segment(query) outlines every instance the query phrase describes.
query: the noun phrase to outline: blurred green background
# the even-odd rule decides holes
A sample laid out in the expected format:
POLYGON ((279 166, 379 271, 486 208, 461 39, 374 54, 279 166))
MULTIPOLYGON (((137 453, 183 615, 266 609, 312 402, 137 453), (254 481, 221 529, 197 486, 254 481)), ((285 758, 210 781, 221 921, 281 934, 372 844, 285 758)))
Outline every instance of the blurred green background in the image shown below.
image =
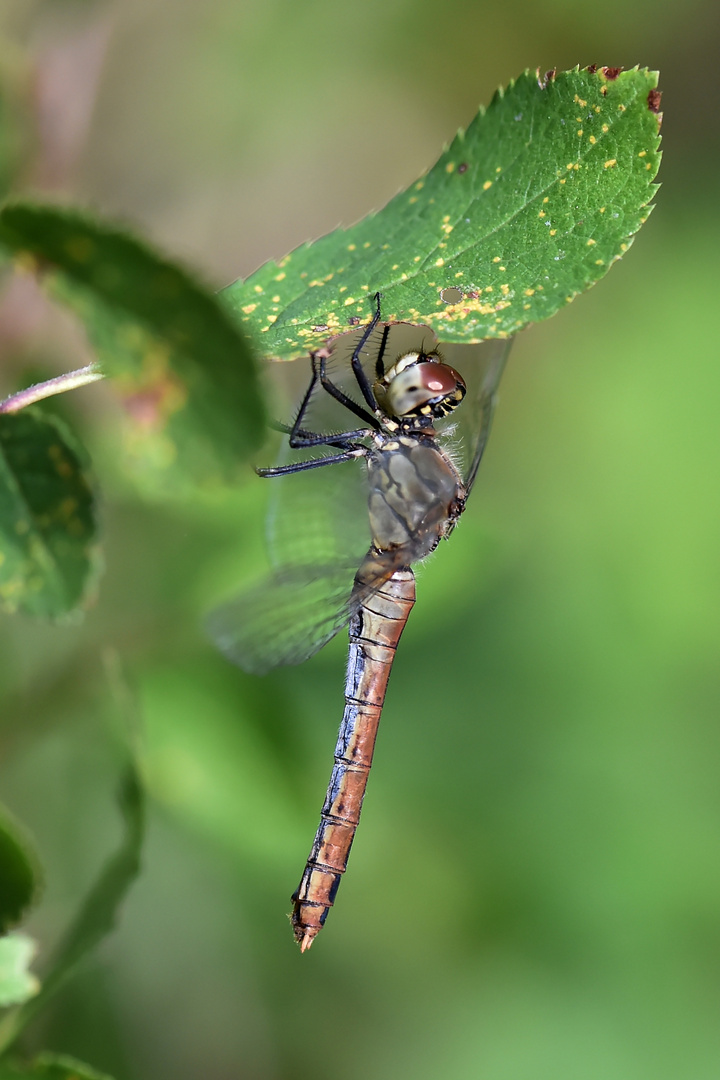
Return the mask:
MULTIPOLYGON (((18 618, 0 620, 1 796, 33 832, 48 872, 44 900, 29 925, 47 952, 119 834, 112 796, 120 759, 108 658, 119 657, 142 705, 151 818, 144 874, 125 905, 121 926, 29 1032, 24 1046, 70 1052, 121 1080, 316 1080, 396 1077, 499 1080, 714 1080, 720 1072, 720 904, 718 758, 719 514, 717 489, 719 362, 717 179, 720 155, 716 85, 720 8, 709 0, 572 3, 370 0, 362 6, 314 0, 134 0, 103 4, 3 0, 0 59, 16 85, 46 101, 44 147, 23 187, 83 203, 134 225, 218 286, 383 203, 423 171, 496 88, 526 68, 640 64, 661 69, 665 158, 657 207, 625 261, 559 316, 522 334, 513 350, 486 459, 462 526, 420 575, 418 600, 393 672, 364 817, 338 903, 312 952, 301 958, 285 918, 318 818, 342 706, 344 636, 302 667, 255 679, 230 667, 202 638, 201 615, 259 564, 265 487, 251 475, 237 494, 188 502, 139 495, 116 469, 112 412, 101 390, 85 389, 67 403, 92 452, 101 492, 106 568, 97 603, 82 622, 53 627, 18 618)), ((36 329, 29 314, 3 333, 8 365, 51 360, 53 320, 36 329)))

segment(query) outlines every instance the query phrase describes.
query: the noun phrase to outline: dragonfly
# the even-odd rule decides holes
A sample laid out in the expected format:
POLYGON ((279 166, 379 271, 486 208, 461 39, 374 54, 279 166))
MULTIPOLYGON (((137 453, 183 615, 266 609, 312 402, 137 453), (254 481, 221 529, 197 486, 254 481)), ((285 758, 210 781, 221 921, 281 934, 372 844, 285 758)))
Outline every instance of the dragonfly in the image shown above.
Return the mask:
MULTIPOLYGON (((381 320, 381 296, 375 295, 373 316, 366 325, 333 338, 310 354, 311 375, 291 424, 278 426, 285 436, 284 461, 255 471, 277 485, 268 523, 268 546, 273 567, 268 578, 210 614, 207 628, 222 652, 247 672, 260 675, 279 665, 303 663, 347 625, 349 644, 344 710, 320 823, 298 888, 292 896, 291 927, 303 953, 312 945, 335 901, 360 818, 389 677, 399 640, 415 601, 415 577, 411 566, 423 560, 454 530, 472 488, 487 440, 499 384, 511 339, 492 339, 473 346, 440 346, 434 332, 427 326, 381 320), (465 362, 463 376, 448 362, 457 356, 465 362)), ((271 369, 295 367, 275 362, 271 369)))

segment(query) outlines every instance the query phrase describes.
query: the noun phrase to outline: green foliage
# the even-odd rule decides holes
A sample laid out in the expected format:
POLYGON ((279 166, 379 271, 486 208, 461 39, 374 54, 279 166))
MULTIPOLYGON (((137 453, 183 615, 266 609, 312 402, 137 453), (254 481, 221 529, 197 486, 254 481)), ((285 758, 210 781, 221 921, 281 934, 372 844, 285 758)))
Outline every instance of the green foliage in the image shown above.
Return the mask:
MULTIPOLYGON (((600 278, 625 250, 648 213, 659 159, 656 74, 643 69, 624 72, 603 68, 570 71, 541 80, 527 72, 501 93, 454 142, 427 176, 353 228, 334 232, 224 290, 225 309, 187 274, 128 235, 74 211, 16 203, 0 211, 0 245, 37 270, 53 296, 69 305, 83 320, 106 373, 112 375, 130 420, 125 434, 129 465, 171 487, 234 480, 241 460, 263 432, 263 414, 250 352, 228 310, 234 311, 265 354, 287 357, 371 314, 369 300, 376 289, 383 293, 383 318, 432 324, 443 341, 459 342, 507 336, 533 320, 545 318, 600 278)), ((94 527, 90 491, 70 453, 36 421, 21 417, 3 417, 0 435, 5 452, 0 528, 5 558, 0 567, 0 596, 6 608, 55 615, 78 606, 92 577, 94 527)))
POLYGON ((39 991, 39 983, 37 979, 28 969, 36 951, 36 943, 25 934, 18 933, 0 938, 0 1008, 23 1003, 39 991))
POLYGON ((119 905, 140 870, 140 854, 144 832, 144 805, 141 785, 134 767, 129 765, 120 787, 119 802, 123 817, 124 833, 121 844, 104 868, 71 927, 68 931, 55 959, 53 970, 44 981, 43 993, 52 994, 83 956, 97 945, 99 941, 114 929, 119 905))
MULTIPOLYGON (((444 341, 460 343, 510 335, 530 322, 548 317, 601 277, 624 252, 649 212, 659 155, 653 72, 569 71, 542 81, 527 73, 496 97, 426 175, 379 213, 302 248, 224 291, 220 304, 179 269, 127 234, 72 211, 17 203, 0 212, 0 252, 37 272, 50 294, 78 314, 129 415, 128 446, 139 470, 173 483, 210 484, 235 479, 240 461, 264 429, 246 332, 263 354, 286 359, 369 316, 372 293, 383 292, 383 318, 429 322, 444 341)), ((511 665, 497 656, 504 640, 517 640, 518 627, 495 612, 478 650, 479 594, 478 552, 487 550, 485 533, 468 522, 458 533, 455 571, 430 583, 413 629, 419 659, 414 670, 410 648, 393 707, 409 729, 421 717, 445 717, 449 681, 428 678, 444 649, 443 631, 452 625, 462 657, 452 681, 453 712, 476 716, 479 701, 488 717, 500 716, 496 735, 487 736, 490 725, 469 725, 452 766, 456 794, 450 810, 443 799, 440 761, 453 756, 430 723, 422 740, 395 733, 397 756, 406 767, 396 805, 387 800, 378 845, 396 862, 398 804, 409 806, 422 782, 428 821, 409 840, 395 894, 407 886, 408 902, 390 904, 370 884, 355 913, 368 949, 343 961, 373 965, 373 952, 403 956, 408 971, 417 960, 417 940, 404 945, 407 911, 429 949, 450 955, 464 918, 476 928, 467 955, 492 931, 493 914, 512 936, 517 882, 538 844, 517 844, 512 834, 497 848, 519 867, 477 871, 465 856, 477 836, 477 798, 485 798, 484 821, 514 782, 516 758, 536 727, 512 736, 520 706, 501 716, 494 698, 511 665), (467 884, 467 908, 449 898, 447 918, 438 923, 427 905, 418 904, 430 865, 437 868, 456 894, 467 884), (508 747, 494 758, 492 741, 509 729, 508 747), (372 895, 382 897, 380 918, 372 895)), ((261 942, 265 921, 279 924, 286 894, 267 878, 285 876, 285 848, 305 789, 298 769, 314 719, 337 705, 337 671, 325 677, 326 656, 309 672, 282 673, 286 698, 232 672, 215 677, 217 658, 207 658, 208 682, 188 665, 148 673, 151 781, 156 797, 223 846, 238 848, 254 863, 243 919, 261 942)), ((94 575, 94 513, 81 455, 58 422, 25 411, 0 418, 0 593, 9 608, 56 616, 83 601, 94 575)), ((20 1003, 0 1021, 0 1053, 4 1052, 114 924, 119 905, 138 872, 144 822, 141 793, 132 769, 123 788, 124 839, 70 926, 38 995, 21 1003, 38 986, 26 972, 30 948, 7 945, 17 982, 4 1001, 20 1003)), ((174 656, 200 589, 197 569, 218 537, 189 505, 164 522, 169 540, 197 529, 192 573, 177 574, 176 553, 134 547, 137 520, 125 535, 115 570, 127 554, 127 608, 105 628, 113 646, 118 636, 147 653, 146 623, 133 622, 132 601, 160 576, 184 612, 158 615, 165 647, 174 656)), ((45 1055, 27 1066, 0 1062, 0 1079, 106 1080, 74 1059, 45 1055)), ((318 998, 293 990, 293 1016, 307 1018, 318 998)), ((512 672, 535 656, 532 646, 512 658, 512 672)), ((97 650, 97 622, 85 646, 97 650)), ((161 521, 163 510, 145 508, 152 522, 161 521)), ((252 499, 241 505, 249 518, 257 511, 252 499)), ((492 864, 492 842, 486 835, 482 846, 492 864)), ((143 613, 158 600, 143 594, 143 613)), ((266 940, 258 968, 267 968, 266 940)), ((502 837, 502 822, 487 831, 502 837)), ((522 625, 535 627, 535 612, 522 625)), ((376 1001, 376 986, 363 999, 376 1001)))
POLYGON ((112 1080, 108 1075, 97 1071, 67 1055, 53 1054, 46 1053, 39 1056, 33 1064, 32 1075, 45 1080, 112 1080))
POLYGON ((0 604, 7 611, 23 610, 33 615, 58 616, 75 608, 82 600, 94 579, 97 568, 96 527, 93 493, 86 475, 84 457, 67 428, 58 418, 43 415, 35 409, 0 415, 0 604))
POLYGON ((264 354, 284 359, 346 329, 349 321, 367 321, 374 292, 382 292, 383 318, 431 325, 443 342, 469 342, 511 335, 528 324, 548 317, 601 278, 624 253, 649 212, 659 160, 657 73, 638 69, 622 72, 605 68, 567 71, 543 80, 529 71, 496 95, 487 110, 482 109, 466 132, 461 132, 427 175, 394 198, 382 211, 300 248, 226 288, 223 294, 264 354))
POLYGON ((52 295, 69 306, 82 319, 105 373, 115 377, 115 384, 133 423, 127 437, 145 469, 152 468, 165 476, 171 470, 202 483, 236 479, 240 461, 257 442, 263 429, 263 411, 251 355, 242 333, 213 296, 181 268, 159 256, 138 239, 77 212, 54 207, 15 203, 0 211, 0 243, 28 266, 35 266, 52 295))
POLYGON ((39 863, 28 839, 21 827, 14 821, 5 808, 0 807, 0 934, 5 934, 13 926, 17 924, 27 908, 31 905, 37 894, 40 883, 39 863))
POLYGON ((26 156, 28 147, 28 136, 27 127, 22 124, 21 111, 17 97, 16 88, 11 85, 8 75, 2 65, 3 56, 0 51, 0 198, 6 198, 26 156))
POLYGON ((140 869, 140 854, 144 833, 144 800, 139 778, 133 765, 129 765, 121 784, 119 802, 123 817, 124 830, 121 842, 116 852, 107 863, 60 944, 49 971, 43 980, 42 988, 36 996, 0 1021, 0 1054, 7 1049, 26 1025, 47 1003, 72 973, 78 964, 115 926, 119 907, 140 869))
POLYGON ((0 1080, 112 1080, 107 1074, 97 1072, 86 1065, 67 1055, 41 1054, 29 1067, 9 1062, 0 1063, 0 1080))

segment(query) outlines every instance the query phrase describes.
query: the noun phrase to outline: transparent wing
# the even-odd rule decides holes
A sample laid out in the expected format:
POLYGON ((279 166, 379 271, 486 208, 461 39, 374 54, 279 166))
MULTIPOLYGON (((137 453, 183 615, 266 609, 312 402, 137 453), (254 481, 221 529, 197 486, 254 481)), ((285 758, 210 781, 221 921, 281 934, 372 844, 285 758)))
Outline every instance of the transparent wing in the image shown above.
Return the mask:
MULTIPOLYGON (((319 567, 327 563, 355 561, 356 570, 369 545, 367 470, 363 460, 354 460, 280 477, 267 478, 262 481, 272 486, 267 525, 268 552, 272 568, 281 571, 287 566, 309 565, 319 567)), ((291 425, 312 376, 311 360, 306 357, 290 363, 271 362, 266 367, 267 396, 270 414, 286 425, 291 425)), ((316 434, 338 434, 364 427, 362 419, 335 400, 318 385, 315 389, 302 428, 316 434)), ((364 403, 350 366, 350 359, 364 329, 360 327, 336 341, 327 360, 327 371, 333 382, 360 407, 364 403)), ((290 450, 287 437, 283 435, 278 456, 263 465, 285 465, 293 462, 321 458, 338 452, 336 447, 321 446, 290 450)), ((373 367, 381 333, 377 327, 361 356, 365 367, 373 367)))
MULTIPOLYGON (((285 568, 301 566, 330 567, 339 562, 345 565, 354 564, 356 569, 369 547, 371 538, 369 529, 367 467, 363 459, 348 461, 285 476, 265 478, 262 482, 272 485, 266 528, 266 534, 270 564, 275 571, 282 572, 285 568)), ((320 456, 314 448, 304 458, 320 456)))
POLYGON ((286 568, 213 611, 206 620, 207 632, 227 658, 249 673, 261 675, 278 666, 300 664, 317 652, 348 623, 351 617, 405 561, 400 553, 369 553, 360 563, 286 568))
MULTIPOLYGON (((353 593, 354 576, 370 548, 367 468, 363 460, 357 459, 320 468, 257 481, 272 486, 266 530, 271 576, 210 614, 206 629, 224 654, 246 671, 259 675, 279 665, 298 664, 313 655, 346 624, 357 604, 392 573, 393 566, 353 593)), ((311 361, 307 356, 291 363, 268 362, 264 371, 269 414, 284 424, 291 423, 312 376, 311 361)), ((324 434, 358 429, 363 421, 317 387, 304 422, 305 429, 324 434)), ((364 329, 360 327, 339 341, 339 347, 329 354, 327 369, 334 382, 360 405, 364 404, 349 361, 364 329)), ((263 465, 285 464, 338 452, 336 448, 322 446, 292 451, 285 436, 278 436, 281 451, 263 465)), ((363 364, 373 371, 383 329, 376 329, 362 354, 363 364)))
POLYGON ((441 343, 440 350, 445 361, 458 371, 466 382, 467 392, 462 403, 451 417, 437 425, 439 433, 447 434, 453 459, 456 463, 467 490, 472 488, 488 438, 497 396, 498 387, 513 340, 509 339, 490 339, 474 345, 441 343))
MULTIPOLYGON (((226 656, 249 673, 262 674, 276 666, 300 663, 314 654, 346 624, 353 612, 398 568, 389 555, 369 564, 365 559, 371 540, 368 511, 368 482, 365 461, 355 460, 262 481, 273 485, 266 533, 272 576, 211 613, 206 628, 226 656), (362 586, 354 586, 355 574, 363 564, 362 586)), ((497 387, 509 347, 508 341, 490 341, 474 346, 447 345, 441 349, 443 357, 464 376, 469 392, 458 411, 451 438, 461 459, 461 474, 468 487, 472 485, 487 438, 497 387)), ((386 371, 403 352, 413 349, 433 350, 437 340, 429 327, 394 324, 379 323, 368 340, 360 358, 371 382, 384 341, 384 366, 386 371)), ((291 363, 270 363, 266 372, 271 415, 286 423, 291 421, 312 375, 308 358, 291 363)), ((303 426, 318 433, 337 433, 362 427, 362 421, 318 387, 303 426)), ((335 342, 328 358, 327 371, 336 384, 361 407, 364 403, 350 366, 350 357, 363 332, 361 327, 335 342)), ((292 452, 283 436, 279 464, 335 453, 331 446, 292 452)))
POLYGON ((212 612, 206 622, 206 629, 225 656, 250 674, 263 674, 277 666, 299 664, 313 655, 347 623, 352 611, 351 598, 357 565, 331 565, 307 566, 284 569, 212 612))

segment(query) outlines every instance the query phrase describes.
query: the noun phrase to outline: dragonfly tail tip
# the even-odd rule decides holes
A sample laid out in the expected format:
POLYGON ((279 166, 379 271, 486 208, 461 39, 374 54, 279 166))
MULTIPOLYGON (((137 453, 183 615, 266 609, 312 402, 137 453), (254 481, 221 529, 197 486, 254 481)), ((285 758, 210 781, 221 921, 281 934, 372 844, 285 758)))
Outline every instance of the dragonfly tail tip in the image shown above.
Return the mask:
POLYGON ((301 953, 303 953, 309 949, 314 941, 315 935, 308 930, 307 929, 301 942, 301 953))

